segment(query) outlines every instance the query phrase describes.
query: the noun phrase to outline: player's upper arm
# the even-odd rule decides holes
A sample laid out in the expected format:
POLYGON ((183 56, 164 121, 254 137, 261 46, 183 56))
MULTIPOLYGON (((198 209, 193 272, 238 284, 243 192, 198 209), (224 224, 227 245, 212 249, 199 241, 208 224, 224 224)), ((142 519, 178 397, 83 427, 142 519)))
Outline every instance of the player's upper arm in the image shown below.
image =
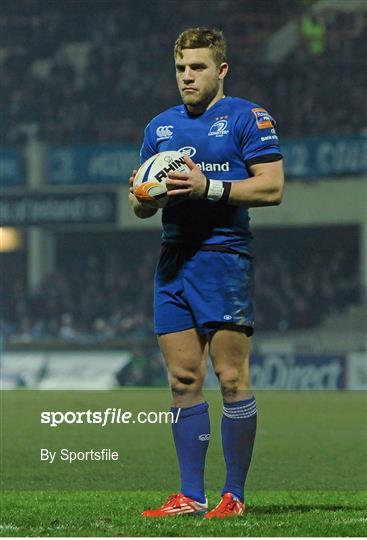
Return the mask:
POLYGON ((142 164, 148 159, 157 153, 158 151, 156 147, 156 141, 155 141, 152 133, 151 124, 148 124, 145 129, 143 143, 140 150, 140 164, 142 164))
MULTIPOLYGON (((149 124, 145 127, 144 138, 140 151, 140 165, 144 163, 149 158, 157 153, 157 149, 155 147, 155 142, 151 132, 151 125, 149 124)), ((133 193, 129 193, 129 202, 136 216, 142 219, 148 218, 152 216, 158 212, 158 207, 149 206, 148 203, 140 203, 133 193)))
POLYGON ((254 104, 250 104, 251 108, 244 108, 240 115, 240 120, 238 123, 238 133, 240 140, 242 155, 244 161, 248 169, 255 163, 260 162, 272 162, 282 158, 277 134, 275 128, 276 123, 273 117, 264 109, 259 107, 254 104))

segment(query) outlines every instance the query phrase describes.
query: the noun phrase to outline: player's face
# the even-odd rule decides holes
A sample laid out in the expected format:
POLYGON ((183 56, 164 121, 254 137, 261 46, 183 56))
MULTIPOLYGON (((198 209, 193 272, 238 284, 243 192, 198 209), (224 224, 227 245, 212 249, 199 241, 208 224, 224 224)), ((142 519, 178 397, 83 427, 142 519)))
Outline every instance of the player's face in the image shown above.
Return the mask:
POLYGON ((196 49, 183 49, 181 54, 177 55, 175 62, 177 83, 183 102, 192 113, 201 113, 223 97, 223 80, 228 70, 228 66, 225 62, 218 67, 215 62, 212 51, 208 48, 200 48, 196 49))

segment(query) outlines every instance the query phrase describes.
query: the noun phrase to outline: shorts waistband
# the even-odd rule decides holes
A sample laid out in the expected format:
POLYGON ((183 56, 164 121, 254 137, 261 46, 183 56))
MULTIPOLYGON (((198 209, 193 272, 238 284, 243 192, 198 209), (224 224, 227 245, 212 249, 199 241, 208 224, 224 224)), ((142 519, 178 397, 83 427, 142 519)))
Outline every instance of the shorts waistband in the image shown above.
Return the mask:
POLYGON ((199 251, 204 251, 209 252, 209 251, 229 253, 242 255, 251 259, 252 257, 251 253, 239 251, 233 248, 223 245, 210 244, 206 244, 198 246, 180 243, 162 242, 162 248, 174 249, 188 253, 191 253, 199 251))

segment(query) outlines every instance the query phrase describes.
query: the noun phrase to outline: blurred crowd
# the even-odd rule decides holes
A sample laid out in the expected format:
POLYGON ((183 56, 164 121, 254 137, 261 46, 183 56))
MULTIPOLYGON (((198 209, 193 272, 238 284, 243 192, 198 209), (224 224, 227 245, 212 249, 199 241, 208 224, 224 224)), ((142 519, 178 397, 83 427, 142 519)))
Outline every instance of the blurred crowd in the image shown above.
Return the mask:
MULTIPOLYGON (((159 248, 148 237, 144 245, 139 245, 139 251, 123 250, 107 244, 104 250, 90 250, 75 257, 70 252, 62 254, 57 265, 57 271, 47 277, 37 290, 32 293, 26 292, 25 275, 17 265, 3 264, 9 278, 1 280, 0 295, 5 336, 12 340, 25 342, 54 339, 85 344, 130 338, 137 343, 153 337, 152 308, 152 295, 153 275, 159 248)), ((356 248, 347 242, 325 249, 315 240, 311 246, 294 241, 281 241, 279 232, 270 238, 278 238, 278 243, 259 241, 255 254, 256 280, 255 284, 256 330, 274 330, 301 329, 317 327, 330 314, 341 313, 351 304, 358 303, 360 296, 357 264, 350 265, 350 260, 357 261, 356 248)))
POLYGON ((172 49, 176 35, 186 27, 202 25, 221 27, 228 41, 231 70, 228 83, 229 94, 243 97, 267 107, 277 119, 281 135, 288 136, 356 133, 367 127, 365 100, 365 73, 367 53, 366 26, 366 13, 329 10, 310 17, 308 9, 313 0, 294 1, 290 0, 219 0, 215 1, 199 0, 144 2, 140 0, 118 2, 109 0, 49 2, 38 0, 17 0, 17 9, 8 1, 0 8, 0 62, 3 145, 21 144, 30 133, 47 142, 57 144, 117 142, 140 143, 145 123, 154 115, 179 101, 175 82, 172 49), (288 23, 296 24, 298 31, 297 44, 281 62, 267 63, 265 50, 268 39, 278 30, 288 23))
POLYGON ((349 306, 357 303, 360 299, 359 277, 357 271, 351 265, 351 253, 347 250, 341 248, 330 254, 323 253, 316 250, 296 256, 291 260, 283 253, 275 251, 268 254, 257 266, 255 295, 256 315, 256 327, 260 330, 276 330, 285 331, 289 329, 302 329, 315 327, 321 324, 328 315, 341 313, 349 306))
POLYGON ((96 341, 103 341, 126 336, 137 338, 152 337, 152 310, 151 306, 153 261, 153 255, 148 251, 142 260, 126 263, 126 254, 109 253, 105 259, 103 255, 89 254, 85 260, 75 261, 67 258, 67 264, 60 263, 56 272, 48 276, 35 293, 27 294, 23 275, 19 274, 13 290, 6 289, 2 291, 5 320, 5 334, 21 336, 24 340, 48 338, 70 341, 76 340, 85 344, 96 341))

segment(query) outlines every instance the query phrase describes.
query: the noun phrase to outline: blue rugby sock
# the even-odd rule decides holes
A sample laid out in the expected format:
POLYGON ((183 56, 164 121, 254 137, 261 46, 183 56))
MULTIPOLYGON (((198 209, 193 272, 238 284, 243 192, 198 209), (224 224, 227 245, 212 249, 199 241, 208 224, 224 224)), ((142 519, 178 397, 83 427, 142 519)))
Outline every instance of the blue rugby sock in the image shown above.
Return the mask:
MULTIPOLYGON (((210 424, 208 410, 208 404, 204 402, 191 407, 181 408, 177 423, 172 423, 172 430, 179 464, 181 480, 181 492, 185 495, 201 503, 205 503, 204 478, 204 473, 205 459, 210 437, 210 424)), ((178 408, 172 406, 171 410, 176 418, 178 408)))
POLYGON ((236 496, 242 501, 244 501, 244 487, 251 460, 256 431, 257 415, 255 396, 250 399, 236 402, 224 402, 223 407, 222 428, 222 443, 227 471, 226 482, 221 494, 229 492, 236 496))

